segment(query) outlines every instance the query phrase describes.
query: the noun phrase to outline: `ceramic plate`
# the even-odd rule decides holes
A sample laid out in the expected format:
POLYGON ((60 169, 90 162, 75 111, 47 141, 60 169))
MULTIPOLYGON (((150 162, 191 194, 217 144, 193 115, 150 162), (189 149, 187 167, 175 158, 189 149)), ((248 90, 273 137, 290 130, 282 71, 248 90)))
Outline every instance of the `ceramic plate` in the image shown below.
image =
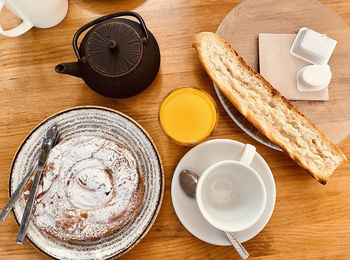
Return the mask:
POLYGON ((219 89, 214 83, 213 83, 216 93, 221 103, 225 110, 234 122, 244 131, 250 136, 254 139, 263 144, 269 147, 279 151, 283 150, 278 146, 272 142, 263 134, 248 121, 240 112, 226 97, 219 89))
MULTIPOLYGON (((13 193, 24 176, 33 166, 36 160, 42 139, 48 128, 53 124, 57 124, 61 139, 80 134, 91 134, 113 140, 123 144, 129 148, 134 155, 136 159, 144 178, 144 195, 140 211, 135 219, 122 228, 98 240, 91 242, 72 243, 59 241, 48 237, 30 221, 28 229, 27 237, 38 249, 52 257, 59 259, 104 259, 121 255, 137 244, 146 234, 155 220, 161 204, 164 188, 164 178, 161 160, 153 141, 144 129, 131 118, 119 112, 101 107, 77 107, 56 114, 47 119, 35 128, 25 139, 17 152, 12 165, 10 179, 10 194, 13 193)), ((21 219, 25 205, 23 195, 14 206, 14 213, 17 224, 21 219)))
MULTIPOLYGON (((225 139, 215 139, 200 144, 193 148, 185 154, 178 164, 173 175, 171 190, 171 195, 174 209, 179 219, 186 229, 195 236, 205 242, 216 245, 227 246, 231 245, 223 232, 215 228, 208 223, 201 214, 195 199, 189 198, 183 191, 179 183, 179 174, 182 170, 187 169, 193 170, 199 174, 203 173, 205 169, 219 161, 226 160, 238 160, 243 152, 244 144, 236 141, 225 139)), ((261 217, 252 227, 236 233, 238 239, 242 242, 249 240, 255 236, 265 227, 269 220, 274 209, 276 196, 276 191, 274 179, 270 169, 264 159, 257 153, 256 153, 250 166, 255 169, 262 179, 266 188, 267 204, 265 209, 261 217)))

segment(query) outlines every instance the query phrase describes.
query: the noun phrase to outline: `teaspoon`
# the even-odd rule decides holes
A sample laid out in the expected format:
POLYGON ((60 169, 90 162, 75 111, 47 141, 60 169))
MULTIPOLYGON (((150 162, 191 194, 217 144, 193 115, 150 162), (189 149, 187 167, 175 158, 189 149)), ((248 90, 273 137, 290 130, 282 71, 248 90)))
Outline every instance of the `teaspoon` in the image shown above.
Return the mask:
MULTIPOLYGON (((180 172, 179 179, 180 181, 180 185, 187 196, 188 196, 195 199, 196 195, 196 189, 198 182, 199 178, 198 174, 192 171, 188 170, 184 170, 180 172)), ((249 256, 249 254, 243 246, 238 240, 233 232, 225 232, 226 235, 229 240, 235 249, 242 259, 247 259, 249 256)))

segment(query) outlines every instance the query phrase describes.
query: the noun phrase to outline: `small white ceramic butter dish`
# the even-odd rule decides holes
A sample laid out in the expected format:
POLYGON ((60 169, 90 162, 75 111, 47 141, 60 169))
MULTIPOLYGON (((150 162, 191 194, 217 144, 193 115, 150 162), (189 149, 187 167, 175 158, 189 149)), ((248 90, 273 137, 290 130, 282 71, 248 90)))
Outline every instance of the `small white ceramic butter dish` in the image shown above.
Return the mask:
POLYGON ((310 65, 304 67, 298 72, 297 77, 297 89, 302 92, 306 92, 319 91, 325 88, 329 85, 332 75, 329 65, 310 65))
POLYGON ((315 64, 327 64, 332 54, 337 43, 337 41, 317 32, 307 28, 302 27, 299 31, 291 47, 290 51, 291 55, 292 55, 310 63, 315 64))

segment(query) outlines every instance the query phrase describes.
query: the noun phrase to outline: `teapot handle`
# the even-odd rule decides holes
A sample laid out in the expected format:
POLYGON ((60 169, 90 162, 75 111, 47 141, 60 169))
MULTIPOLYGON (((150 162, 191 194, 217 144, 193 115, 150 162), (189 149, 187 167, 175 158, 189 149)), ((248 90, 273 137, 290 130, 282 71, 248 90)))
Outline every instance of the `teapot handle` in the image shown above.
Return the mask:
POLYGON ((81 27, 75 34, 73 38, 73 48, 76 55, 79 61, 81 61, 81 58, 77 44, 79 36, 80 36, 82 32, 98 23, 102 22, 109 19, 122 16, 132 16, 136 18, 140 23, 142 27, 144 34, 144 38, 143 36, 142 41, 147 43, 148 39, 148 35, 147 28, 143 19, 138 13, 130 11, 122 11, 124 12, 120 12, 107 15, 103 16, 92 21, 81 27))

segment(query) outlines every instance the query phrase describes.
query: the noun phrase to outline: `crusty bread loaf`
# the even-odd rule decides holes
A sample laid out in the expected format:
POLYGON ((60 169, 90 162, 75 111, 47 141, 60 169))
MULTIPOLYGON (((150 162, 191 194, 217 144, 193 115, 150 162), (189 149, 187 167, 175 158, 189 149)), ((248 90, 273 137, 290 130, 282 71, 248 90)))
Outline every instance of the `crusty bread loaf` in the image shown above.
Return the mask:
POLYGON ((214 33, 204 32, 195 35, 193 41, 193 45, 197 52, 202 64, 209 75, 214 82, 225 95, 246 118, 272 141, 281 147, 293 159, 304 168, 318 181, 323 184, 326 184, 328 178, 340 164, 346 161, 346 157, 341 150, 334 145, 318 128, 292 105, 258 73, 252 70, 227 42, 214 33))

